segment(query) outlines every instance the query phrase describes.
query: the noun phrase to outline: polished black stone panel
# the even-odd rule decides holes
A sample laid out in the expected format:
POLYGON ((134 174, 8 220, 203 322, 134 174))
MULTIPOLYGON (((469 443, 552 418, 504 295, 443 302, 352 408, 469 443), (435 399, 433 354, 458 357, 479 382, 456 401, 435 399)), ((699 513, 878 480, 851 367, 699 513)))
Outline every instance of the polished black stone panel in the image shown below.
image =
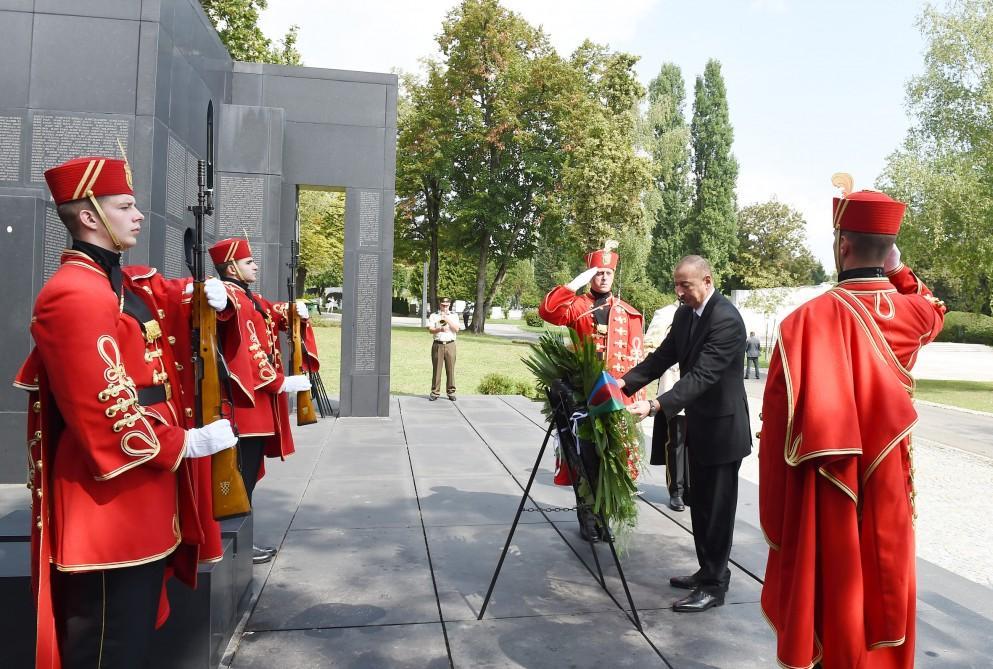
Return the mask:
MULTIPOLYGON (((41 173, 59 161, 82 155, 117 154, 119 140, 132 165, 137 206, 146 214, 145 230, 124 261, 158 268, 167 277, 189 276, 179 254, 183 230, 193 223, 186 206, 195 200, 197 159, 206 156, 206 102, 215 103, 217 211, 207 222, 206 240, 243 233, 240 225, 221 225, 241 215, 247 199, 257 221, 249 235, 263 266, 258 289, 270 299, 285 297, 289 241, 295 236, 298 187, 328 188, 347 192, 345 328, 359 338, 369 338, 360 356, 346 350, 341 367, 343 415, 389 415, 389 406, 389 305, 391 292, 397 87, 397 75, 232 62, 197 0, 91 0, 82 4, 50 0, 0 0, 0 146, 0 208, 4 213, 0 236, 0 264, 5 270, 5 289, 0 294, 0 312, 9 316, 0 327, 0 378, 12 378, 31 347, 28 325, 33 298, 55 268, 66 237, 54 215, 41 173), (220 189, 222 177, 241 190, 220 189), (357 319, 356 310, 374 309, 357 319)), ((24 392, 3 384, 0 393, 0 484, 23 479, 24 392)))

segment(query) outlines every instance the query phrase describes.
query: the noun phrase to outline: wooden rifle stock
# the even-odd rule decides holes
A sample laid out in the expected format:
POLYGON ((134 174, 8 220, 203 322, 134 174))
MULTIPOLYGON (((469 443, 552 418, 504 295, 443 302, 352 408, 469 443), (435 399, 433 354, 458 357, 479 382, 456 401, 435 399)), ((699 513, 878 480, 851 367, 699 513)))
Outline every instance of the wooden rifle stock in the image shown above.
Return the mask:
MULTIPOLYGON (((292 344, 291 359, 291 374, 296 375, 304 374, 303 361, 303 349, 302 342, 303 338, 302 325, 302 320, 296 310, 297 306, 295 302, 289 302, 287 312, 289 321, 288 326, 292 344)), ((312 397, 310 390, 297 392, 297 426, 311 424, 318 421, 312 397)))
MULTIPOLYGON (((204 216, 212 215, 214 210, 212 202, 214 149, 213 128, 213 106, 210 100, 207 107, 207 137, 206 160, 199 160, 197 168, 197 203, 187 208, 193 213, 195 227, 186 230, 184 241, 187 263, 193 277, 192 312, 193 346, 192 356, 195 378, 195 417, 197 426, 202 427, 224 418, 221 396, 221 369, 224 364, 217 345, 217 315, 207 301, 205 290, 206 273, 205 269, 204 216)), ((252 510, 240 469, 236 446, 211 455, 212 485, 212 511, 217 520, 249 514, 252 510)), ((232 421, 232 429, 237 437, 236 429, 232 421)))
MULTIPOLYGON (((196 398, 199 425, 207 425, 223 418, 219 368, 220 363, 216 345, 217 324, 215 311, 207 302, 202 282, 194 282, 192 301, 194 330, 198 332, 198 394, 196 398)), ((214 517, 218 520, 248 514, 251 509, 245 485, 240 471, 236 446, 211 455, 212 483, 212 509, 214 517)))

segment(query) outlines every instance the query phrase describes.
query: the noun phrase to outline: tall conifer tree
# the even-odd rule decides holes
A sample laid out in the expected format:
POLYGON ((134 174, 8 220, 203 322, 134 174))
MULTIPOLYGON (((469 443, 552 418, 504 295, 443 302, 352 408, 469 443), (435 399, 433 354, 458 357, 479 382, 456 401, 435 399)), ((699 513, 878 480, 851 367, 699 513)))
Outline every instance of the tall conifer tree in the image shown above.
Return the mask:
POLYGON ((644 141, 653 163, 654 188, 645 201, 652 229, 651 249, 648 260, 648 277, 651 282, 664 288, 669 286, 675 265, 685 253, 685 225, 690 211, 693 190, 690 180, 690 133, 684 116, 685 96, 685 84, 679 67, 672 63, 664 63, 657 77, 649 84, 649 107, 647 113, 644 141))
POLYGON ((703 76, 696 77, 693 117, 691 127, 695 197, 687 231, 686 248, 690 252, 702 255, 710 261, 717 279, 730 271, 729 262, 736 247, 737 233, 735 188, 739 165, 731 152, 733 131, 730 121, 725 85, 719 61, 711 59, 706 65, 703 76))

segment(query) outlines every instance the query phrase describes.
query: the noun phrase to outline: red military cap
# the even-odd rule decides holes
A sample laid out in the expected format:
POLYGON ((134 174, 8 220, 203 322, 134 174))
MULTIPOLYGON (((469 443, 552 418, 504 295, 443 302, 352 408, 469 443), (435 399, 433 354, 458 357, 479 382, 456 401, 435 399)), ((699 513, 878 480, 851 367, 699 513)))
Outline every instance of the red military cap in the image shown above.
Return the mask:
POLYGON ((134 195, 130 169, 125 160, 102 157, 80 157, 47 170, 44 175, 54 200, 57 205, 83 198, 125 194, 134 195))
POLYGON ((897 235, 899 230, 906 205, 879 191, 864 190, 848 194, 842 198, 833 198, 834 227, 841 230, 863 233, 889 235, 897 235))
POLYGON ((242 260, 253 256, 248 240, 243 238, 227 238, 219 241, 209 248, 209 252, 212 260, 215 265, 220 265, 232 261, 242 260))
POLYGON ((615 271, 619 260, 618 254, 614 250, 617 246, 617 241, 609 240, 605 243, 604 248, 592 251, 586 254, 585 259, 586 265, 588 269, 597 268, 607 268, 615 271))

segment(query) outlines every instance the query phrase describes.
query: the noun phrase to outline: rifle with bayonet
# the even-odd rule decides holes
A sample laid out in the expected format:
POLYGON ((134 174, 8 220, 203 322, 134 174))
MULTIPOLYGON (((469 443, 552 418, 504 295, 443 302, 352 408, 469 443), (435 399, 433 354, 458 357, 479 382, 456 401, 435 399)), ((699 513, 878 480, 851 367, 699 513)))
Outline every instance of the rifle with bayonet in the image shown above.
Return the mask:
MULTIPOLYGON (((208 304, 204 284, 206 277, 206 248, 204 242, 204 217, 213 215, 213 164, 214 160, 213 109, 211 100, 207 109, 207 160, 198 160, 198 185, 197 204, 187 208, 194 214, 195 227, 186 229, 184 236, 187 263, 193 277, 192 310, 192 361, 195 378, 195 419, 198 428, 226 417, 221 396, 221 381, 227 377, 225 364, 218 347, 216 311, 208 304)), ((213 516, 218 520, 248 514, 251 508, 238 460, 238 447, 223 450, 211 456, 213 516)))
MULTIPOLYGON (((290 375, 300 375, 305 373, 303 368, 302 321, 297 311, 295 279, 299 258, 299 248, 297 240, 291 240, 291 250, 287 281, 288 295, 287 315, 288 325, 287 329, 289 341, 290 359, 290 375)), ((298 391, 296 401, 297 425, 307 425, 318 421, 313 402, 311 391, 298 391)))

